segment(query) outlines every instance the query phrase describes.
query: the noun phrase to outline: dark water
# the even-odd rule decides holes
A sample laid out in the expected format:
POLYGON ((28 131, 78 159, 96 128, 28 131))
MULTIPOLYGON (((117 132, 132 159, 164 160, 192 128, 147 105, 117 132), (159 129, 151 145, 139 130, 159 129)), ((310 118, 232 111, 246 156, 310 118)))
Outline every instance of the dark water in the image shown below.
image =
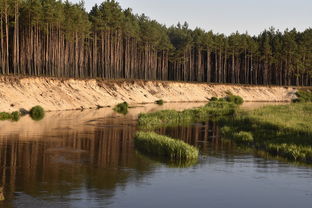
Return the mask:
POLYGON ((312 171, 310 167, 299 166, 261 157, 253 151, 240 149, 229 141, 220 138, 218 126, 211 121, 190 126, 171 129, 162 129, 158 132, 181 139, 200 148, 201 156, 198 164, 188 168, 172 168, 141 155, 134 150, 132 138, 136 131, 135 122, 137 111, 125 117, 117 115, 110 111, 89 111, 91 112, 73 113, 68 112, 58 113, 50 113, 43 121, 33 122, 25 118, 18 123, 0 123, 0 187, 4 188, 3 193, 5 200, 0 203, 0 207, 45 208, 72 207, 76 208, 103 207, 156 207, 249 207, 287 207, 310 208, 312 204, 312 171))

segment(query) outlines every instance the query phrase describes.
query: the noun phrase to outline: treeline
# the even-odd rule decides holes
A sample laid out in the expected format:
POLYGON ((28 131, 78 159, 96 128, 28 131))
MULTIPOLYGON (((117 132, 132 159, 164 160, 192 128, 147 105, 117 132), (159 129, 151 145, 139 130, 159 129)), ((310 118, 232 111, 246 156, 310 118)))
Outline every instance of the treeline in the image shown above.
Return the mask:
POLYGON ((227 83, 287 85, 312 85, 312 28, 307 29, 303 32, 299 32, 294 29, 281 32, 271 28, 256 36, 245 34, 234 33, 229 36, 207 32, 199 28, 190 30, 187 23, 174 25, 168 28, 144 15, 134 15, 131 9, 122 9, 117 1, 108 0, 99 5, 95 5, 89 13, 86 12, 83 3, 74 4, 67 1, 63 2, 58 0, 0 0, 0 74, 9 74, 85 78, 102 78, 113 79, 117 78, 136 79, 189 81, 227 83))

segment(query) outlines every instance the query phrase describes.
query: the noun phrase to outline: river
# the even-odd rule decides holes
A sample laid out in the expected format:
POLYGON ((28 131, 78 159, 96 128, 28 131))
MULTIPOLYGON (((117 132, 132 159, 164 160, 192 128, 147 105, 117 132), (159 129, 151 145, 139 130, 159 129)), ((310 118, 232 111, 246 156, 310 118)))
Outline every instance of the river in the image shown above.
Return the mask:
POLYGON ((22 118, 19 122, 11 122, 5 121, 0 123, 0 197, 4 196, 5 200, 0 202, 0 207, 9 208, 60 208, 127 207, 157 208, 162 207, 210 207, 214 208, 271 207, 291 207, 310 208, 312 203, 312 168, 307 166, 292 164, 264 156, 253 150, 248 150, 240 148, 230 141, 220 138, 218 125, 211 121, 196 124, 186 127, 159 129, 158 132, 177 138, 196 146, 200 149, 200 158, 197 164, 186 168, 179 168, 161 163, 142 155, 135 150, 133 144, 133 137, 136 131, 136 121, 138 113, 154 111, 164 109, 181 109, 204 105, 199 103, 167 104, 163 106, 151 105, 138 106, 130 109, 129 114, 125 116, 117 114, 110 109, 54 112, 47 113, 44 119, 36 122, 27 117, 22 118))

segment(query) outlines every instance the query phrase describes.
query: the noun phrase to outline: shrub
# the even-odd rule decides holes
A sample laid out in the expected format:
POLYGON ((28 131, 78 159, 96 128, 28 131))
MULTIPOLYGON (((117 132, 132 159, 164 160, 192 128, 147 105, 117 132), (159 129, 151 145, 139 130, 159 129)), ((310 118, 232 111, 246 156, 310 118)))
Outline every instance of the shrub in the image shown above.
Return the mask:
POLYGON ((198 149, 182 141, 173 139, 169 137, 160 135, 156 133, 152 132, 142 132, 142 131, 137 133, 134 142, 135 142, 135 146, 138 150, 147 154, 151 154, 153 156, 162 157, 167 158, 171 160, 188 160, 197 159, 199 155, 198 149))
POLYGON ((0 115, 0 120, 7 120, 18 121, 20 117, 20 116, 19 112, 15 111, 16 112, 9 113, 5 112, 1 112, 0 115))
POLYGON ((127 102, 122 102, 124 103, 119 103, 119 104, 115 106, 114 111, 116 111, 118 113, 126 115, 128 112, 128 110, 129 106, 127 102))
POLYGON ((165 102, 161 99, 154 102, 159 105, 163 105, 164 103, 165 102))
POLYGON ((312 102, 312 91, 308 90, 298 90, 298 92, 296 92, 296 94, 297 98, 293 100, 294 103, 301 102, 312 102))
POLYGON ((212 101, 218 101, 218 98, 216 97, 211 97, 213 98, 210 98, 210 101, 214 102, 212 101))
POLYGON ((232 128, 228 126, 225 126, 220 129, 221 133, 222 136, 229 137, 232 133, 232 128))
POLYGON ((11 114, 6 112, 0 112, 0 120, 7 120, 11 119, 11 114))
POLYGON ((253 135, 249 132, 241 131, 238 133, 234 133, 233 136, 234 140, 239 143, 249 143, 249 144, 253 142, 254 140, 253 135))
POLYGON ((39 105, 37 106, 33 106, 35 107, 31 108, 30 112, 29 112, 32 119, 38 121, 44 118, 45 113, 44 109, 40 106, 39 105))
POLYGON ((225 97, 225 100, 228 102, 234 103, 238 105, 240 105, 244 103, 244 101, 242 97, 233 95, 227 95, 229 96, 225 97))
POLYGON ((20 115, 18 111, 14 111, 16 112, 12 112, 11 115, 11 119, 14 121, 18 121, 20 119, 20 115))

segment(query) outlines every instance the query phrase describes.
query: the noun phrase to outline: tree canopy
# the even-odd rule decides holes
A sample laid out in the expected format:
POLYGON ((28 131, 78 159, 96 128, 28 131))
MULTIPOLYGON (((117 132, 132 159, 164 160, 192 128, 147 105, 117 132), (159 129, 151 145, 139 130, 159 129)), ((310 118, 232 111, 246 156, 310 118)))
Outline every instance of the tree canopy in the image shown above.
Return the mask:
POLYGON ((116 0, 107 0, 98 5, 94 5, 90 12, 86 12, 83 1, 79 3, 57 0, 0 0, 0 74, 15 74, 76 77, 127 78, 170 80, 229 83, 287 85, 312 85, 312 29, 308 28, 301 33, 295 29, 280 31, 272 27, 253 37, 247 33, 242 34, 235 32, 228 36, 204 30, 200 28, 190 29, 187 22, 167 27, 150 18, 144 14, 134 14, 131 8, 123 9, 116 0))

